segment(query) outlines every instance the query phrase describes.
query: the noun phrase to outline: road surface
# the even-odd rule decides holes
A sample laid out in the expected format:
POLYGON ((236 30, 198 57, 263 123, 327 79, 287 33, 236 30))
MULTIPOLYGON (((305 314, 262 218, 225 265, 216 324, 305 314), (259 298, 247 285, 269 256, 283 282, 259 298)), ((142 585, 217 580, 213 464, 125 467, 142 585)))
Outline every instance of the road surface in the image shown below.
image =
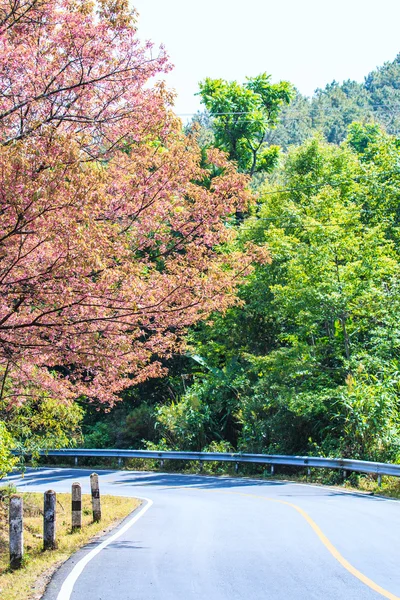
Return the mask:
MULTIPOLYGON (((348 600, 400 600, 400 502, 364 495, 343 492, 337 489, 284 482, 126 471, 99 471, 101 493, 146 498, 141 506, 100 548, 98 543, 90 545, 76 554, 58 571, 47 590, 43 600, 348 600)), ((83 493, 89 493, 89 470, 52 468, 28 472, 22 480, 17 474, 9 478, 23 491, 70 491, 72 482, 80 481, 83 493)))

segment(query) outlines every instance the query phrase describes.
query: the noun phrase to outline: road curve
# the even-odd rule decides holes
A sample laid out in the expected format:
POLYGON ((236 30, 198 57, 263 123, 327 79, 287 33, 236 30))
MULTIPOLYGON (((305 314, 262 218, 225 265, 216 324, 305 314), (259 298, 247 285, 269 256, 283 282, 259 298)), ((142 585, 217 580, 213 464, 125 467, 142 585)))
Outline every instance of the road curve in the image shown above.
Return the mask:
MULTIPOLYGON (((336 489, 284 482, 126 471, 99 471, 102 493, 151 499, 131 517, 110 537, 104 540, 103 545, 93 544, 78 552, 57 572, 44 596, 44 600, 357 600, 400 600, 400 503, 382 498, 342 492, 336 489), (69 590, 59 592, 69 575, 69 590)), ((70 491, 72 482, 80 481, 84 493, 89 493, 89 470, 51 468, 28 472, 22 480, 17 474, 9 478, 22 491, 70 491)))

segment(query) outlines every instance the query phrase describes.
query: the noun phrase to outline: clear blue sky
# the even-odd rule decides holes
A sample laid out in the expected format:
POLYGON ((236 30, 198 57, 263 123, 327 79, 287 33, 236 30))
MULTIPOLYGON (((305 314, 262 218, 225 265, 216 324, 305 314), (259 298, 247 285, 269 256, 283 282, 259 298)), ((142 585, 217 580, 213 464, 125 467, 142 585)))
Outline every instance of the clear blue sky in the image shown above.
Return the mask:
POLYGON ((161 42, 165 45, 175 69, 167 78, 167 84, 177 92, 176 110, 178 114, 195 112, 200 106, 198 98, 194 95, 198 90, 198 82, 206 77, 243 81, 246 76, 253 76, 265 71, 272 75, 273 81, 288 79, 304 94, 311 95, 317 87, 322 87, 333 80, 353 79, 360 81, 375 67, 392 60, 400 51, 400 0, 200 0, 130 0, 139 13, 138 34, 143 39, 150 39, 158 46, 161 42))

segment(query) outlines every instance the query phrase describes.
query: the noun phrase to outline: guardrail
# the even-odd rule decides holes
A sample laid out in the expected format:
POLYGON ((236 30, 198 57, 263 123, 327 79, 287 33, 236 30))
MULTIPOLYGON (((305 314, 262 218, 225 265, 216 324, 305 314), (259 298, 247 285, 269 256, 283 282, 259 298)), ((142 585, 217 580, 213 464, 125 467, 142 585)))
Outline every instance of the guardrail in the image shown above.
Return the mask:
POLYGON ((239 453, 197 452, 165 451, 106 449, 62 449, 56 450, 41 451, 40 455, 74 457, 77 465, 79 457, 90 457, 105 458, 110 457, 119 459, 120 464, 123 458, 153 459, 162 461, 167 460, 200 461, 200 463, 208 461, 228 462, 235 463, 237 469, 240 463, 251 463, 264 464, 271 467, 272 472, 275 465, 336 469, 348 472, 358 472, 376 474, 379 480, 384 475, 400 477, 400 464, 382 463, 348 459, 302 456, 272 455, 239 453))

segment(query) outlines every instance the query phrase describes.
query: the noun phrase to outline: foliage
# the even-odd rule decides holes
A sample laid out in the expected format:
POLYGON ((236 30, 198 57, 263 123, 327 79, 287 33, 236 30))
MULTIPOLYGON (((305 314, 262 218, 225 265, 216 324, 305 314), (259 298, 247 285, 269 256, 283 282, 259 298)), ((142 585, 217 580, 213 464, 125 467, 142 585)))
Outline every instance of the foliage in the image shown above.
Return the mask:
POLYGON ((106 447, 131 448, 145 448, 148 442, 157 442, 160 437, 160 431, 156 424, 156 412, 158 407, 178 400, 184 393, 186 384, 182 374, 190 368, 190 360, 184 355, 179 354, 167 360, 163 360, 163 368, 168 371, 168 377, 153 378, 125 390, 121 394, 122 402, 118 402, 114 407, 104 410, 104 405, 98 402, 88 402, 83 399, 78 401, 84 412, 84 418, 82 422, 82 443, 83 447, 101 448, 106 447))
POLYGON ((244 209, 248 203, 247 177, 237 174, 221 152, 211 148, 205 157, 194 140, 183 136, 180 123, 169 110, 170 97, 161 84, 151 87, 150 79, 169 69, 164 52, 152 59, 150 43, 141 48, 126 0, 94 3, 51 0, 45 2, 11 3, 4 0, 0 5, 2 28, 0 51, 1 108, 0 113, 0 169, 2 184, 0 235, 1 253, 0 360, 2 379, 0 398, 9 405, 39 398, 43 392, 55 400, 69 401, 83 395, 112 405, 122 390, 163 372, 161 359, 181 350, 181 337, 186 328, 218 308, 223 310, 233 303, 235 288, 256 254, 224 253, 221 249, 235 234, 223 224, 228 215, 244 209))
POLYGON ((163 410, 159 416, 165 440, 174 435, 175 446, 183 447, 187 441, 185 430, 197 450, 213 440, 223 439, 239 450, 285 453, 318 453, 376 460, 397 460, 400 455, 399 374, 400 338, 398 325, 400 314, 399 294, 398 213, 398 167, 399 149, 396 139, 384 134, 376 126, 355 124, 350 128, 349 143, 339 147, 315 138, 290 152, 281 168, 261 191, 259 209, 241 226, 241 242, 267 243, 273 263, 257 267, 239 293, 242 304, 212 317, 212 323, 198 325, 191 333, 192 352, 201 368, 181 402, 163 410), (184 419, 194 398, 200 405, 195 427, 184 419), (193 438, 193 431, 203 434, 193 438))
POLYGON ((211 117, 216 146, 227 152, 230 159, 236 162, 240 170, 251 175, 261 171, 269 171, 276 165, 278 156, 278 147, 265 145, 265 134, 277 121, 281 106, 289 103, 292 96, 292 88, 290 84, 284 81, 271 85, 269 75, 264 73, 253 78, 248 78, 246 83, 241 85, 236 82, 228 82, 221 79, 206 79, 200 83, 200 96, 211 117))
MULTIPOLYGON (((400 101, 400 53, 394 61, 386 63, 368 75, 363 83, 348 80, 341 83, 334 81, 316 90, 311 98, 305 97, 296 89, 289 104, 282 103, 276 124, 265 131, 264 141, 267 146, 280 147, 286 152, 292 145, 300 146, 317 132, 322 133, 326 140, 332 143, 339 144, 346 139, 349 125, 356 121, 366 124, 376 122, 391 134, 398 135, 400 131, 399 105, 400 101)), ((201 144, 213 144, 214 124, 209 122, 212 111, 206 104, 209 111, 196 116, 193 120, 201 125, 201 144)))
POLYGON ((47 449, 73 446, 80 440, 80 425, 83 415, 83 411, 79 406, 70 401, 60 402, 42 393, 42 397, 30 398, 19 405, 8 406, 2 403, 0 414, 14 440, 15 448, 30 453, 35 457, 39 456, 37 451, 47 449))
POLYGON ((16 464, 17 460, 12 454, 12 451, 15 447, 15 443, 11 435, 2 421, 0 421, 0 479, 12 470, 12 467, 16 464))
POLYGON ((282 106, 281 112, 275 127, 267 131, 265 137, 266 142, 271 145, 279 146, 285 151, 292 145, 300 145, 307 139, 312 136, 315 131, 310 108, 310 100, 302 95, 298 90, 296 90, 290 104, 282 106))
POLYGON ((203 402, 196 394, 195 390, 191 390, 179 403, 173 403, 168 406, 163 406, 158 409, 158 424, 161 429, 161 439, 165 441, 170 448, 180 448, 184 447, 189 450, 193 450, 201 448, 205 445, 206 441, 205 429, 211 416, 211 409, 208 403, 203 402))
POLYGON ((400 98, 400 54, 391 62, 387 62, 376 70, 371 72, 365 79, 365 86, 370 98, 370 102, 374 109, 376 120, 383 125, 388 132, 395 135, 399 136, 400 126, 399 104, 400 98))
POLYGON ((127 0, 0 2, 0 172, 1 176, 0 239, 0 473, 12 467, 11 448, 37 449, 80 442, 79 430, 85 406, 84 444, 192 449, 223 448, 272 452, 336 454, 364 458, 397 460, 400 454, 399 417, 399 155, 398 128, 400 57, 369 74, 364 83, 333 82, 307 100, 287 82, 273 84, 265 73, 241 83, 208 78, 200 84, 200 95, 207 111, 183 132, 171 109, 172 96, 162 83, 151 84, 171 68, 163 49, 154 55, 150 42, 141 46, 127 0), (123 397, 125 404, 99 418, 97 410, 123 397), (257 205, 251 204, 247 177, 258 192, 257 205), (238 231, 231 216, 250 212, 238 231), (176 361, 169 380, 160 380, 176 361), (188 348, 186 361, 175 358, 188 348))
POLYGON ((310 111, 313 127, 323 133, 327 141, 331 143, 339 144, 346 138, 348 126, 355 121, 364 120, 366 121, 374 119, 375 113, 370 101, 369 95, 364 85, 353 81, 348 80, 340 84, 334 81, 323 89, 317 89, 311 102, 310 111))
POLYGON ((151 441, 156 438, 155 425, 156 421, 154 408, 144 403, 139 406, 134 408, 123 406, 119 406, 110 414, 106 413, 105 417, 101 420, 97 419, 93 424, 87 424, 84 428, 83 446, 91 448, 108 448, 112 447, 125 448, 141 448, 144 444, 144 440, 151 441))
POLYGON ((327 141, 338 144, 346 139, 348 126, 355 121, 361 121, 365 124, 371 122, 379 123, 388 133, 398 135, 400 130, 399 108, 400 96, 400 54, 393 62, 389 62, 368 74, 363 83, 348 80, 340 84, 334 81, 322 89, 317 89, 311 99, 306 98, 298 93, 290 106, 283 108, 279 123, 269 139, 270 143, 280 145, 286 150, 291 144, 300 145, 317 131, 322 133, 327 141))
MULTIPOLYGON (((64 132, 79 133, 80 143, 91 156, 101 154, 116 145, 117 141, 141 135, 154 120, 156 112, 162 113, 163 107, 155 105, 156 92, 143 90, 144 83, 161 71, 168 70, 167 58, 163 50, 153 58, 150 53, 151 43, 142 47, 136 34, 134 14, 130 12, 127 0, 91 2, 84 0, 32 0, 11 2, 0 0, 0 79, 1 83, 0 102, 0 131, 3 144, 22 139, 34 134, 57 130, 61 127, 64 132), (143 101, 147 106, 149 114, 137 110, 143 101)), ((46 153, 43 157, 43 169, 46 165, 46 153)))

